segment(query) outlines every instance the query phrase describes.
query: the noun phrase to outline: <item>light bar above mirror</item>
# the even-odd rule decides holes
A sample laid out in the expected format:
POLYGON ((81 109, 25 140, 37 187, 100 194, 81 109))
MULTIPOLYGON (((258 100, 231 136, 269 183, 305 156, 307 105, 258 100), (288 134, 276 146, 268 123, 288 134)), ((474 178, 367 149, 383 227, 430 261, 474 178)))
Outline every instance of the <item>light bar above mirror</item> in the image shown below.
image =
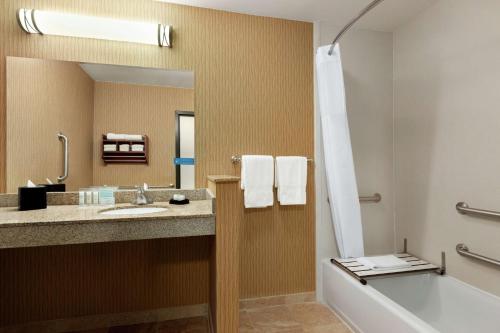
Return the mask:
POLYGON ((24 31, 33 34, 65 36, 70 37, 88 38, 156 45, 162 47, 171 47, 171 26, 157 23, 130 21, 100 17, 88 16, 66 13, 50 11, 20 8, 17 13, 17 17, 19 24, 24 31))

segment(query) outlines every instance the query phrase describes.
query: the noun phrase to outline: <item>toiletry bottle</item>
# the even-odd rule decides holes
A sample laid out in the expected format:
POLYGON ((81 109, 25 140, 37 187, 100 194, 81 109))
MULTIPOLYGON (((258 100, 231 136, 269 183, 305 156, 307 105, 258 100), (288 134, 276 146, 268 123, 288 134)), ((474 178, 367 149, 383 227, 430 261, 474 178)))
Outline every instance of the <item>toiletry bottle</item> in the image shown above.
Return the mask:
POLYGON ((93 188, 92 191, 92 202, 94 205, 98 205, 99 203, 99 193, 97 188, 93 188))
POLYGON ((86 205, 92 205, 92 193, 91 189, 86 189, 85 192, 85 201, 86 205))
POLYGON ((85 190, 83 189, 79 189, 79 204, 80 206, 84 206, 85 204, 85 190))

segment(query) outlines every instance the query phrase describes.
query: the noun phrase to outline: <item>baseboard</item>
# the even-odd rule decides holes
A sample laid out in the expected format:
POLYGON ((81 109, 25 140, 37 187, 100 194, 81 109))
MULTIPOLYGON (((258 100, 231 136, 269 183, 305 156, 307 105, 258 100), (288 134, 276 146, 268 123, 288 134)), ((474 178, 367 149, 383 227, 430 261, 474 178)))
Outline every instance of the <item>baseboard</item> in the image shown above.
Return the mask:
POLYGON ((135 312, 97 315, 79 317, 35 322, 0 328, 0 333, 24 333, 28 332, 47 333, 57 333, 78 331, 89 330, 108 327, 129 325, 187 318, 205 316, 209 316, 208 304, 200 304, 186 306, 165 308, 135 312))
POLYGON ((274 296, 263 297, 243 299, 240 300, 240 310, 247 310, 257 308, 290 304, 309 302, 316 302, 316 297, 315 292, 306 292, 304 293, 290 294, 274 296))

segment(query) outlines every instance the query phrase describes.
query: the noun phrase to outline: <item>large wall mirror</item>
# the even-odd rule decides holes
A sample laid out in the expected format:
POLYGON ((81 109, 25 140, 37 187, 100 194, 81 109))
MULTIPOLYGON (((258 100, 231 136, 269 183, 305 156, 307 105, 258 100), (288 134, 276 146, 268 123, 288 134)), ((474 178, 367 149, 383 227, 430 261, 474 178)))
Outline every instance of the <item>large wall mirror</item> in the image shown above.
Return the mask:
POLYGON ((37 184, 56 183, 60 182, 66 184, 66 191, 74 191, 84 187, 105 185, 126 188, 146 183, 151 187, 195 188, 194 155, 194 72, 146 68, 13 57, 8 57, 6 69, 6 186, 7 192, 17 192, 17 187, 25 185, 29 179, 37 184))

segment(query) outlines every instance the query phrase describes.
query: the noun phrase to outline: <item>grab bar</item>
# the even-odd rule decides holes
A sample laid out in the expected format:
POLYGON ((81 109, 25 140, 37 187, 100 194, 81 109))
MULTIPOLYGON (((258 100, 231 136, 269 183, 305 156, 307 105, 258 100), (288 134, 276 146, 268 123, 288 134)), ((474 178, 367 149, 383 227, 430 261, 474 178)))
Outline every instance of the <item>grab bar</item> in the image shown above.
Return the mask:
POLYGON ((500 261, 495 259, 484 256, 476 253, 470 252, 468 247, 464 244, 460 243, 461 244, 457 244, 456 249, 457 253, 463 256, 469 257, 478 260, 500 267, 500 261))
POLYGON ((376 193, 371 196, 360 196, 359 199, 360 202, 372 202, 377 203, 381 201, 382 199, 382 198, 381 194, 377 193, 376 193))
POLYGON ((500 212, 488 210, 479 209, 475 208, 470 208, 467 203, 463 202, 460 202, 456 204, 456 209, 460 214, 467 215, 467 214, 483 216, 487 217, 500 218, 500 212))
POLYGON ((62 176, 57 177, 58 182, 60 183, 64 181, 64 180, 68 178, 69 170, 69 165, 68 146, 68 139, 65 135, 60 132, 56 136, 63 142, 64 152, 64 171, 62 176))
MULTIPOLYGON (((359 201, 362 202, 370 202, 377 203, 381 201, 382 199, 382 198, 381 194, 377 193, 373 194, 375 195, 369 196, 359 196, 359 201)), ((330 203, 329 197, 328 199, 327 197, 327 202, 330 203)))

